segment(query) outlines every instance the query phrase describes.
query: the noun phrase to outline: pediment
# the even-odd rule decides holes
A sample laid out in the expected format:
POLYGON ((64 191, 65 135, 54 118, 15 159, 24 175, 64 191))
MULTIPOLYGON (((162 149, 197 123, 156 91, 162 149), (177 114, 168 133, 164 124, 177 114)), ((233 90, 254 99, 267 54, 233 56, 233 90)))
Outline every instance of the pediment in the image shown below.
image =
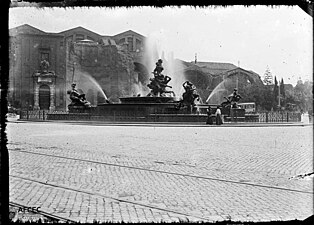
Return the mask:
POLYGON ((20 34, 47 34, 47 33, 34 27, 27 24, 25 24, 11 29, 9 30, 9 34, 12 36, 20 34))
POLYGON ((74 28, 60 32, 59 34, 63 34, 65 36, 72 35, 70 34, 77 33, 82 33, 93 36, 99 36, 100 38, 100 35, 83 27, 79 27, 81 26, 74 28))
POLYGON ((134 35, 140 37, 140 38, 144 38, 144 36, 138 33, 131 30, 129 30, 124 32, 123 32, 116 35, 114 37, 126 36, 130 36, 134 35))

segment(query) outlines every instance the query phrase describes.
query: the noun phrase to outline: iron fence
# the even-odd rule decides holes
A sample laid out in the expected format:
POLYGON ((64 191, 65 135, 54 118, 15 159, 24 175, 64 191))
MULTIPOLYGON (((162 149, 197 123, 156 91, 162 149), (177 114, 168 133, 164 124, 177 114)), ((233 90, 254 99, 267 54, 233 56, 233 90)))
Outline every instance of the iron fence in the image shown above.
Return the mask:
POLYGON ((20 111, 20 119, 27 120, 47 120, 47 114, 51 111, 47 110, 25 110, 20 111))
POLYGON ((301 113, 299 112, 278 111, 277 111, 273 112, 259 112, 259 122, 273 122, 277 123, 284 122, 300 122, 301 120, 301 113))
MULTIPOLYGON (((60 111, 38 110, 27 110, 23 111, 20 111, 20 119, 25 120, 84 120, 107 121, 148 121, 153 122, 157 119, 152 120, 152 115, 148 116, 139 116, 135 114, 124 115, 116 114, 103 116, 101 115, 92 115, 88 113, 69 113, 65 111, 60 111)), ((253 120, 247 120, 247 122, 274 123, 297 122, 301 122, 301 113, 299 112, 276 111, 274 112, 259 112, 253 120)), ((207 117, 202 114, 196 115, 195 113, 194 117, 207 117)), ((179 115, 172 115, 172 117, 181 116, 179 115)))

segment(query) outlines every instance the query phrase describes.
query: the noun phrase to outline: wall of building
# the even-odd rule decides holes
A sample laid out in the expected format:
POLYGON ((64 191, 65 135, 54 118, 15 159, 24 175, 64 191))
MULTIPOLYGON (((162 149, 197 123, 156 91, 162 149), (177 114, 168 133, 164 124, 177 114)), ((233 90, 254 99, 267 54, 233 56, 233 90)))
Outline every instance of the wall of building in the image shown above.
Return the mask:
MULTIPOLYGON (((90 95, 99 96, 101 91, 99 87, 104 91, 109 100, 115 102, 119 102, 119 97, 128 96, 132 96, 134 91, 133 88, 133 84, 137 82, 137 74, 134 70, 134 61, 132 55, 129 53, 118 49, 117 46, 111 45, 106 46, 95 43, 91 44, 81 43, 69 43, 69 51, 67 59, 67 87, 69 89, 72 82, 77 83, 77 88, 82 90, 86 94, 87 99, 92 99, 90 95), (74 78, 72 81, 73 73, 73 63, 75 66, 74 78)), ((93 102, 95 104, 101 99, 99 99, 93 102)))
POLYGON ((65 51, 62 45, 62 37, 50 35, 43 35, 21 34, 10 38, 10 73, 9 77, 10 81, 9 95, 9 99, 17 108, 26 108, 34 105, 34 79, 33 74, 38 70, 40 70, 40 63, 43 58, 46 58, 50 65, 49 70, 54 71, 57 76, 56 81, 56 103, 57 108, 64 108, 65 103, 63 98, 65 74, 65 51))

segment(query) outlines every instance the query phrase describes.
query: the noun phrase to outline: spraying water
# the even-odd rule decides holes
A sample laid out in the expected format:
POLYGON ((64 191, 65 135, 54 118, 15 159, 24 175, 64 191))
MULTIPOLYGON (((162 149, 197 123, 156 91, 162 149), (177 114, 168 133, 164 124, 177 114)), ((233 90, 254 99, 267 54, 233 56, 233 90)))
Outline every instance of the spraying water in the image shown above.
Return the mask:
POLYGON ((229 78, 227 78, 217 85, 214 90, 213 90, 209 96, 206 101, 209 104, 220 104, 225 101, 224 97, 227 97, 229 93, 231 93, 235 85, 233 81, 229 78))
POLYGON ((88 90, 92 90, 100 94, 100 96, 106 100, 108 99, 106 95, 101 87, 97 81, 90 75, 81 71, 77 73, 77 74, 79 78, 77 82, 78 83, 78 87, 86 94, 86 98, 88 98, 92 96, 88 96, 88 90))
POLYGON ((183 71, 183 65, 180 60, 175 60, 173 52, 166 51, 171 48, 167 48, 167 39, 162 37, 159 33, 154 34, 150 34, 145 43, 145 49, 144 58, 142 63, 147 67, 150 76, 148 79, 154 76, 150 72, 152 72, 158 59, 163 59, 163 64, 164 70, 161 74, 168 75, 172 79, 169 83, 170 86, 172 86, 171 90, 174 91, 177 97, 182 95, 184 91, 182 85, 186 80, 183 71))

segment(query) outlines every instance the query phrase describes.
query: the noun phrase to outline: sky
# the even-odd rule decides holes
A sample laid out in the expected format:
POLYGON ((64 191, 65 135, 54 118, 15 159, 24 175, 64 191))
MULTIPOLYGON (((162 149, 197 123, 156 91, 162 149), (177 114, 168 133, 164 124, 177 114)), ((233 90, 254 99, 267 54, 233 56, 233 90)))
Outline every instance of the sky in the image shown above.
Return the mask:
POLYGON ((274 7, 260 6, 247 6, 209 7, 201 8, 188 6, 159 8, 151 7, 138 7, 126 8, 120 7, 110 8, 102 7, 52 8, 18 7, 9 9, 9 28, 27 24, 47 32, 59 32, 80 26, 102 35, 114 35, 128 30, 132 30, 142 35, 156 40, 160 55, 164 51, 167 59, 167 54, 173 52, 175 58, 190 62, 195 60, 197 54, 197 61, 231 63, 244 69, 254 71, 262 77, 268 67, 278 81, 283 77, 284 83, 296 84, 298 79, 313 81, 313 26, 312 17, 297 6, 278 6, 274 7))

